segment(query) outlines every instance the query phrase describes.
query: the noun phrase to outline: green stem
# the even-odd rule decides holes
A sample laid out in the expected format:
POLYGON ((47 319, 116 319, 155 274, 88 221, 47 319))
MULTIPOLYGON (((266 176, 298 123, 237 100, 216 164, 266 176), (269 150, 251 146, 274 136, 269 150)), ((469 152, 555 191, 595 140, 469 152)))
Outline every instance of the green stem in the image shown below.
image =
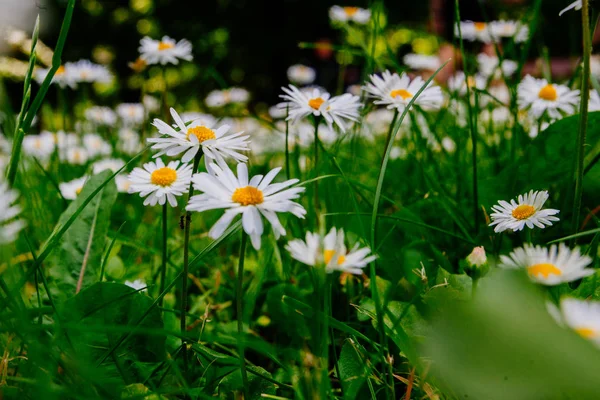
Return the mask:
MULTIPOLYGON (((320 117, 314 117, 314 163, 313 168, 315 177, 319 176, 318 175, 318 152, 319 142, 318 131, 319 127, 320 117)), ((315 221, 318 227, 319 217, 319 182, 315 180, 314 185, 314 203, 315 221)))
POLYGON ((585 152, 585 145, 588 117, 589 90, 590 70, 590 59, 592 47, 591 44, 591 37, 589 19, 589 0, 582 0, 582 23, 583 45, 583 67, 581 91, 580 120, 580 127, 577 139, 576 178, 575 179, 575 194, 573 208, 573 229, 574 233, 578 233, 583 191, 584 160, 585 152))
POLYGON ((337 354, 335 347, 335 338, 333 328, 329 324, 329 320, 333 319, 332 308, 333 282, 333 278, 331 274, 328 274, 327 278, 326 295, 326 302, 325 306, 326 314, 325 322, 329 329, 329 333, 334 360, 334 367, 340 383, 340 387, 342 392, 340 396, 342 398, 344 398, 343 394, 344 390, 343 383, 340 372, 338 359, 337 354))
POLYGON ((244 268, 245 252, 247 240, 247 233, 242 229, 241 232, 241 239, 237 278, 236 285, 236 308, 237 318, 238 340, 240 366, 243 384, 244 398, 249 400, 248 393, 248 381, 245 358, 245 346, 243 337, 244 333, 243 316, 243 278, 244 268))
POLYGON ((472 281, 472 297, 475 298, 477 292, 479 281, 479 279, 477 278, 473 278, 472 281))
POLYGON ((392 139, 393 129, 396 123, 399 113, 397 108, 396 110, 391 123, 389 127, 386 139, 386 143, 384 149, 384 155, 382 158, 382 164, 385 158, 385 153, 387 149, 387 148, 390 144, 390 142, 392 139))
POLYGON ((287 119, 289 116, 289 104, 286 108, 286 117, 285 124, 286 122, 285 141, 285 159, 286 171, 287 179, 291 179, 290 161, 289 148, 289 120, 287 119))
MULTIPOLYGON (((162 208, 162 261, 161 267, 160 288, 160 292, 161 294, 164 290, 166 282, 167 256, 167 203, 166 201, 162 208)), ((164 297, 160 298, 159 307, 163 306, 164 297)))

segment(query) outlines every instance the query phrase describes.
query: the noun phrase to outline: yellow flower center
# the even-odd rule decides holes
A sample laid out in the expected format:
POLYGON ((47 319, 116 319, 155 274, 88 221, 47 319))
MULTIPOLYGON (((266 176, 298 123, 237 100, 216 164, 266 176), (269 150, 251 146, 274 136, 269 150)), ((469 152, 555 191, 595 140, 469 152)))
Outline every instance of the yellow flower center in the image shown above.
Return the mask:
POLYGON ((539 264, 535 264, 531 266, 527 267, 528 274, 531 276, 542 276, 547 279, 551 274, 560 276, 562 274, 561 270, 554 265, 549 263, 541 263, 539 264))
POLYGON ((323 98, 319 97, 317 97, 309 100, 308 105, 312 108, 316 110, 319 110, 321 106, 325 101, 323 98))
POLYGON ((406 100, 413 97, 413 94, 404 89, 400 89, 398 90, 394 90, 390 93, 390 97, 395 98, 399 96, 404 100, 406 100))
POLYGON ((574 331, 584 338, 589 339, 590 339, 597 335, 596 334, 595 330, 594 330, 590 328, 578 328, 574 331))
MULTIPOLYGON (((333 250, 325 250, 324 253, 324 258, 325 264, 329 264, 335 253, 335 251, 333 250)), ((340 255, 337 260, 337 264, 340 265, 345 261, 345 257, 344 255, 340 255)))
POLYGON ((486 29, 486 23, 482 22, 475 22, 474 25, 476 31, 482 31, 486 29))
POLYGON ((236 189, 232 196, 232 201, 238 203, 243 206, 255 205, 263 203, 264 199, 262 191, 252 186, 247 186, 245 187, 236 189))
POLYGON ((198 139, 199 143, 201 143, 207 140, 213 139, 217 139, 214 131, 204 126, 196 126, 198 127, 193 127, 188 129, 186 138, 189 140, 190 135, 193 134, 198 139))
POLYGON ((177 177, 177 173, 174 169, 167 167, 162 167, 152 172, 151 177, 151 183, 164 187, 169 186, 176 181, 177 177))
POLYGON ((532 205, 522 204, 515 208, 512 212, 512 216, 517 219, 519 220, 523 220, 528 218, 535 214, 535 209, 532 205))
POLYGON ((40 149, 41 147, 41 141, 40 139, 36 139, 34 143, 34 147, 37 149, 40 149))
POLYGON ((61 75, 65 73, 65 67, 61 65, 57 70, 56 69, 55 75, 61 75))
POLYGON ((360 9, 357 7, 344 7, 344 10, 347 16, 350 17, 354 16, 358 11, 360 9))
POLYGON ((158 50, 161 51, 173 48, 175 46, 171 43, 163 42, 161 41, 158 46, 158 50))
POLYGON ((82 189, 82 187, 80 187, 75 190, 76 195, 79 195, 81 193, 82 189))
POLYGON ((558 96, 556 90, 554 86, 550 84, 548 84, 541 89, 538 94, 538 98, 546 100, 551 101, 556 101, 558 96))

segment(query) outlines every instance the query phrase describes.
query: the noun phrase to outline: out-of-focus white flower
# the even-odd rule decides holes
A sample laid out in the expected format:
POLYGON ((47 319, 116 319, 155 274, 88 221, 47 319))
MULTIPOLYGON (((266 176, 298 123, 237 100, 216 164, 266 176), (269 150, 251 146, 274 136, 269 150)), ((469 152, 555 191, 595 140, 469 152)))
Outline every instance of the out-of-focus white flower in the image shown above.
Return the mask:
POLYGON ((600 96, 596 90, 592 90, 591 92, 590 90, 590 96, 588 105, 588 109, 590 112, 599 111, 600 111, 600 96))
POLYGON ((92 167, 93 174, 97 174, 105 170, 109 170, 113 172, 117 172, 120 169, 125 165, 124 161, 120 159, 106 159, 95 162, 92 167))
POLYGON ((115 112, 111 109, 107 107, 99 106, 94 106, 85 110, 84 114, 86 119, 91 122, 97 125, 103 125, 111 127, 115 126, 117 120, 117 116, 115 112))
POLYGON ((4 182, 0 182, 0 244, 8 244, 13 242, 16 240, 19 233, 25 225, 25 223, 17 218, 21 210, 19 205, 15 204, 18 198, 18 193, 9 187, 8 183, 4 182))
POLYGON ((300 64, 289 66, 287 72, 287 76, 290 81, 295 84, 302 85, 308 85, 314 82, 316 76, 316 72, 313 68, 300 64))
POLYGON ((148 65, 157 64, 165 65, 168 64, 178 64, 180 59, 188 61, 193 60, 192 51, 192 46, 190 42, 184 39, 177 42, 166 35, 160 40, 154 40, 149 37, 144 37, 140 42, 139 53, 140 51, 140 58, 145 61, 148 65))
POLYGON ((360 96, 362 93, 362 86, 358 84, 355 84, 351 85, 346 88, 346 93, 348 93, 356 96, 360 96))
POLYGON ((59 189, 61 193, 63 198, 69 200, 74 200, 79 195, 82 190, 84 185, 88 178, 87 176, 83 176, 83 177, 75 179, 69 182, 59 183, 59 189))
POLYGON ((363 25, 368 23, 371 17, 371 12, 370 10, 357 7, 345 6, 346 7, 334 6, 330 8, 329 13, 330 19, 334 22, 339 22, 343 23, 352 22, 363 25))
POLYGON ((139 134, 135 131, 129 128, 121 128, 118 132, 117 150, 127 155, 133 155, 137 153, 141 150, 143 146, 141 142, 139 134))
POLYGON ((472 95, 475 89, 484 90, 486 87, 487 82, 485 77, 479 74, 473 75, 467 77, 463 71, 458 71, 455 75, 450 77, 447 82, 449 91, 457 94, 464 97, 467 93, 467 85, 472 95))
POLYGON ((224 90, 214 90, 209 93, 205 100, 206 105, 211 108, 221 107, 226 105, 233 104, 246 104, 249 100, 250 96, 248 90, 241 88, 234 87, 224 90))
POLYGON ((217 123, 217 119, 214 117, 212 115, 198 112, 184 112, 179 115, 184 123, 187 124, 192 122, 204 125, 205 126, 213 126, 217 123))
POLYGON ((559 16, 561 16, 566 12, 573 9, 577 10, 581 10, 583 5, 582 0, 578 0, 574 2, 573 2, 565 8, 564 9, 560 11, 559 16))
POLYGON ((435 55, 426 55, 410 53, 404 56, 403 59, 404 63, 410 68, 416 70, 436 71, 441 65, 439 57, 435 55))
POLYGON ((117 114, 123 123, 125 125, 130 126, 135 125, 139 125, 143 123, 145 119, 145 110, 143 104, 139 103, 122 103, 117 106, 116 111, 117 114))
POLYGON ((268 111, 271 118, 276 119, 282 119, 287 117, 287 112, 286 108, 280 107, 279 105, 275 105, 275 106, 270 107, 268 111))
POLYGON ((55 146, 54 135, 49 132, 45 131, 37 135, 25 135, 22 144, 23 148, 23 152, 27 155, 35 157, 43 162, 48 160, 55 150, 55 146))
MULTIPOLYGON (((79 80, 78 74, 76 69, 73 65, 73 63, 66 63, 57 69, 52 79, 52 83, 58 84, 62 88, 68 87, 72 89, 75 89, 79 80)), ((41 85, 47 76, 50 69, 46 68, 37 68, 34 72, 34 79, 41 85)))
POLYGON ((76 165, 85 165, 90 157, 88 152, 85 147, 76 147, 71 147, 66 150, 66 161, 71 164, 76 165))
POLYGON ((77 82, 98 83, 109 83, 112 81, 113 77, 109 70, 105 66, 93 63, 88 60, 81 60, 70 65, 73 69, 73 74, 76 78, 77 82))
POLYGON ((88 153, 90 157, 103 156, 107 156, 112 153, 112 149, 109 143, 106 142, 100 135, 96 134, 85 134, 83 138, 83 144, 88 153))
POLYGON ((499 79, 503 77, 503 76, 508 77, 512 76, 516 71, 519 65, 514 61, 506 59, 500 63, 498 57, 494 56, 490 56, 484 53, 480 53, 477 57, 479 68, 480 73, 485 77, 492 77, 492 75, 494 79, 499 79))
POLYGON ((154 112, 158 111, 160 108, 160 103, 158 99, 157 99, 153 96, 149 95, 145 95, 142 100, 142 102, 144 106, 147 113, 154 112))
POLYGON ((131 182, 126 174, 120 174, 115 176, 115 183, 117 187, 118 192, 121 193, 128 193, 131 185, 131 182))

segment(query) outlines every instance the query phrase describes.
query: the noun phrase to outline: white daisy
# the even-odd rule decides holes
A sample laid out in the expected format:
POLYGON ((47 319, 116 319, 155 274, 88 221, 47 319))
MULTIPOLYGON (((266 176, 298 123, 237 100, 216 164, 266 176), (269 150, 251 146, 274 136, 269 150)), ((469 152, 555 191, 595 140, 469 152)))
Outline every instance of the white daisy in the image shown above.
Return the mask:
POLYGON ((164 137, 147 139, 149 143, 154 143, 152 148, 160 151, 153 157, 158 157, 162 155, 173 156, 184 153, 181 160, 185 163, 193 159, 201 148, 208 166, 209 161, 230 157, 238 161, 246 161, 248 157, 238 152, 248 150, 248 135, 242 136, 244 132, 228 133, 230 128, 228 125, 223 125, 214 130, 209 126, 202 125, 202 121, 193 121, 187 125, 183 121, 177 112, 172 107, 170 111, 178 129, 176 129, 159 119, 155 119, 153 123, 161 135, 168 135, 164 137))
POLYGON ((174 64, 178 64, 180 59, 188 61, 193 60, 192 51, 192 46, 190 42, 184 39, 177 42, 166 35, 160 40, 154 40, 149 37, 144 37, 140 42, 139 53, 140 51, 140 58, 150 65, 155 64, 165 65, 169 63, 174 64))
POLYGON ((600 302, 596 301, 589 301, 572 298, 563 298, 560 302, 560 319, 558 322, 562 324, 562 322, 582 337, 591 341, 600 348, 600 302))
POLYGON ((314 89, 309 93, 301 91, 293 85, 289 85, 289 88, 281 87, 285 94, 279 96, 287 101, 279 105, 283 108, 289 108, 289 113, 288 120, 293 120, 294 123, 312 114, 316 117, 321 116, 331 128, 335 122, 343 133, 347 129, 344 120, 358 122, 359 114, 358 110, 361 106, 359 97, 347 93, 339 96, 331 97, 329 93, 314 89))
POLYGON ((329 11, 329 15, 331 20, 335 22, 354 22, 363 25, 369 22, 371 16, 371 12, 370 10, 357 7, 352 7, 348 6, 344 7, 336 6, 332 6, 329 11))
POLYGON ((115 182, 118 192, 123 193, 128 193, 131 185, 131 182, 126 174, 119 174, 115 176, 115 182))
POLYGON ((502 232, 506 230, 520 231, 526 226, 532 230, 535 226, 543 229, 546 226, 551 226, 552 222, 559 221, 559 218, 553 215, 560 213, 557 209, 541 209, 549 196, 547 191, 535 191, 531 190, 528 194, 518 196, 517 202, 513 199, 510 203, 500 199, 497 205, 492 206, 492 212, 490 215, 492 222, 489 226, 497 225, 494 229, 495 232, 502 232))
POLYGON ((441 65, 439 57, 435 55, 426 55, 410 53, 403 56, 403 61, 410 69, 417 70, 436 71, 441 65))
POLYGON ((77 147, 71 147, 66 150, 66 160, 69 164, 76 165, 82 165, 86 164, 90 157, 88 151, 83 147, 75 146, 77 147))
POLYGON ((288 250, 293 258, 309 266, 325 266, 327 273, 332 273, 338 271, 361 275, 363 270, 361 269, 377 258, 374 255, 368 256, 371 251, 368 247, 360 248, 360 244, 357 242, 350 252, 348 252, 344 243, 344 233, 343 229, 332 228, 324 238, 318 234, 309 232, 306 233, 306 241, 296 239, 289 242, 286 246, 286 250, 288 250))
POLYGON ((139 125, 143 123, 145 119, 146 113, 143 104, 139 103, 122 103, 116 107, 116 113, 119 117, 125 126, 139 125))
POLYGON ((527 75, 518 86, 518 102, 520 109, 528 109, 534 118, 538 118, 547 113, 548 116, 553 119, 561 118, 565 114, 573 114, 579 101, 579 90, 572 90, 567 87, 568 86, 548 83, 546 79, 537 79, 527 75))
MULTIPOLYGON (((74 90, 77 86, 79 79, 77 72, 72 63, 66 63, 60 66, 56 71, 52 79, 52 83, 56 83, 62 88, 68 87, 74 90)), ((49 68, 39 68, 34 71, 34 79, 41 85, 45 79, 48 74, 50 70, 49 68)))
POLYGON ((233 87, 228 89, 222 90, 214 90, 209 93, 205 100, 207 106, 211 108, 221 107, 226 105, 233 104, 245 104, 250 100, 250 95, 247 90, 242 88, 233 87))
POLYGON ((155 160, 144 164, 142 168, 136 168, 129 174, 128 178, 131 183, 128 192, 131 193, 140 193, 140 197, 146 197, 143 204, 153 206, 157 204, 164 205, 166 201, 173 207, 177 207, 177 201, 176 196, 180 196, 188 191, 193 169, 192 164, 182 164, 178 161, 171 161, 166 167, 161 158, 155 160))
POLYGON ((458 71, 455 75, 451 76, 448 80, 447 85, 448 85, 448 89, 451 93, 455 93, 461 96, 465 96, 467 93, 467 85, 472 94, 475 89, 481 90, 485 90, 487 84, 487 80, 484 76, 479 74, 471 75, 467 77, 463 71, 458 71))
POLYGON ((479 68, 480 73, 485 77, 492 77, 492 75, 494 79, 500 79, 504 76, 509 77, 513 75, 516 71, 519 65, 515 61, 506 59, 500 63, 498 57, 494 56, 490 56, 484 53, 480 53, 477 57, 479 68))
POLYGON ((590 90, 590 96, 588 105, 588 109, 590 112, 599 111, 600 111, 600 96, 596 90, 592 90, 591 92, 590 90))
POLYGON ((116 124, 117 120, 117 116, 114 111, 107 107, 97 106, 93 106, 84 111, 84 115, 87 120, 97 125, 103 125, 112 127, 116 124))
POLYGON ((507 256, 503 255, 500 256, 500 267, 511 269, 525 269, 531 279, 538 283, 551 286, 574 281, 590 275, 594 274, 595 270, 591 268, 585 268, 592 263, 592 259, 586 255, 582 255, 577 247, 573 251, 562 243, 557 247, 555 244, 548 248, 526 244, 521 248, 517 248, 507 256))
POLYGON ((282 168, 275 168, 264 176, 257 175, 249 179, 247 165, 242 163, 237 164, 237 178, 224 161, 218 161, 219 165, 212 163, 209 169, 210 173, 202 173, 194 175, 193 180, 194 188, 202 193, 191 198, 186 208, 189 211, 196 211, 200 212, 215 209, 227 209, 223 215, 209 231, 209 236, 215 239, 220 237, 238 214, 242 214, 242 225, 244 230, 250 237, 253 247, 258 250, 261 245, 261 237, 264 231, 261 214, 272 226, 276 239, 287 233, 278 219, 277 213, 288 212, 302 219, 307 211, 299 204, 294 202, 305 189, 304 187, 288 188, 297 183, 299 179, 293 179, 278 183, 271 183, 282 168))
POLYGON ((18 197, 18 193, 9 187, 8 183, 4 182, 0 182, 0 244, 7 244, 15 241, 19 233, 25 225, 24 221, 18 220, 21 209, 19 205, 15 204, 18 197))
POLYGON ((100 135, 96 134, 85 134, 83 137, 83 144, 88 153, 90 157, 103 156, 107 156, 112 153, 112 149, 109 143, 104 140, 100 135))
POLYGON ((297 64, 289 67, 287 71, 287 76, 290 81, 295 84, 302 85, 302 86, 312 84, 316 77, 316 73, 315 69, 301 64, 297 64))
MULTIPOLYGON (((384 105, 390 109, 396 108, 399 112, 403 112, 408 104, 425 83, 421 77, 417 76, 411 81, 405 72, 400 76, 387 70, 380 76, 374 74, 370 76, 370 82, 365 85, 364 90, 372 97, 376 99, 374 103, 380 105, 384 105)), ((431 81, 428 86, 421 93, 414 103, 426 110, 436 110, 440 108, 444 99, 440 87, 434 86, 431 81)))
POLYGON ((180 114, 182 121, 187 124, 191 122, 195 122, 200 123, 205 126, 213 126, 217 123, 217 119, 211 115, 198 112, 184 112, 180 114))
POLYGON ((77 62, 72 63, 73 73, 77 80, 77 82, 83 82, 92 83, 96 82, 101 83, 109 83, 112 81, 113 77, 109 70, 105 66, 93 63, 88 60, 81 60, 77 62))
POLYGON ((81 192, 88 178, 87 176, 83 176, 83 177, 75 179, 71 181, 67 182, 59 183, 59 189, 61 193, 63 198, 70 200, 74 200, 81 192))
POLYGON ((141 142, 139 134, 133 130, 129 128, 125 127, 118 130, 118 139, 116 147, 121 152, 128 155, 133 155, 137 153, 141 150, 143 146, 141 142))
POLYGON ((562 10, 560 11, 559 16, 561 16, 566 12, 573 9, 577 10, 581 10, 583 6, 582 1, 583 0, 577 0, 562 10))
POLYGON ((55 144, 54 135, 49 132, 45 131, 37 135, 25 135, 22 144, 23 152, 27 155, 38 158, 41 161, 47 161, 53 153, 55 149, 55 144))
POLYGON ((349 85, 346 89, 346 93, 348 93, 356 96, 360 96, 362 93, 362 86, 358 84, 352 84, 354 85, 349 85))
POLYGON ((270 107, 268 111, 270 117, 274 119, 279 119, 286 118, 287 116, 287 112, 286 108, 280 107, 279 105, 275 105, 275 106, 270 107))
POLYGON ((160 108, 160 101, 153 96, 149 95, 145 95, 142 100, 142 102, 147 112, 155 112, 159 110, 160 108))
POLYGON ((125 165, 124 161, 120 159, 106 159, 95 162, 92 166, 93 174, 97 174, 105 170, 109 170, 113 172, 117 172, 120 169, 125 165))
POLYGON ((463 40, 474 41, 480 41, 485 43, 489 43, 492 41, 491 32, 490 34, 491 29, 490 25, 484 22, 476 22, 468 20, 466 21, 460 21, 460 31, 458 25, 455 25, 454 29, 454 33, 457 38, 461 36, 463 40))
POLYGON ((515 43, 522 43, 527 41, 529 37, 529 26, 518 21, 505 21, 501 20, 499 21, 492 21, 490 24, 490 30, 492 38, 496 41, 499 41, 504 38, 512 38, 515 43))
POLYGON ((127 280, 123 283, 127 286, 128 286, 137 291, 143 291, 145 290, 147 286, 145 282, 141 279, 137 279, 133 281, 129 281, 127 280))

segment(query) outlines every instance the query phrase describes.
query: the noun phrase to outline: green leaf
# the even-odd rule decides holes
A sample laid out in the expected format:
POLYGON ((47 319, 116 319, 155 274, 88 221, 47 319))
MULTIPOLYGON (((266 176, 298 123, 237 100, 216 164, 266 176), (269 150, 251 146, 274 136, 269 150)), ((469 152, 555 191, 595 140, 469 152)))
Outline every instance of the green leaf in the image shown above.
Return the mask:
POLYGON ((367 379, 367 375, 364 362, 355 343, 349 338, 344 344, 341 351, 338 362, 340 377, 344 393, 344 398, 350 400, 355 400, 361 388, 367 379))
MULTIPOLYGON (((262 394, 275 395, 277 387, 275 384, 251 372, 248 376, 248 392, 249 400, 254 399, 263 399, 262 394)), ((222 379, 219 385, 219 391, 222 398, 230 398, 231 393, 234 391, 239 391, 243 388, 241 372, 237 369, 222 379)), ((249 366, 248 368, 249 372, 253 371, 268 378, 272 378, 271 374, 263 368, 255 366, 249 366)))
MULTIPOLYGON (((85 288, 99 281, 103 252, 106 242, 106 237, 110 222, 111 209, 116 199, 117 193, 114 181, 109 181, 99 194, 92 199, 82 211, 60 239, 59 248, 54 252, 49 273, 58 289, 58 294, 64 297, 75 294, 76 290, 85 288)), ((57 226, 62 226, 78 209, 86 198, 112 174, 110 171, 105 171, 90 178, 83 188, 77 199, 73 201, 60 217, 57 226)))

